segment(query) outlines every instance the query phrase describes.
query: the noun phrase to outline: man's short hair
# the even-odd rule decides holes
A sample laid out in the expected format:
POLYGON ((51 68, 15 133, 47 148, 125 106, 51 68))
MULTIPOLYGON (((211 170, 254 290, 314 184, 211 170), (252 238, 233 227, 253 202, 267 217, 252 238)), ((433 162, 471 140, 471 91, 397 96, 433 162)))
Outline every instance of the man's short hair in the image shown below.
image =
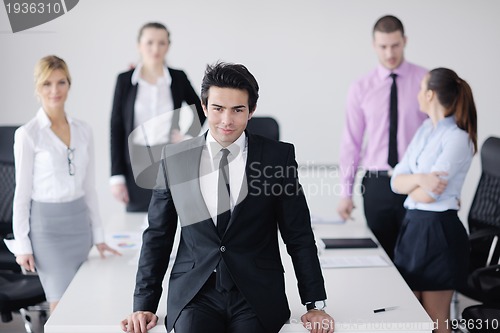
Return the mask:
POLYGON ((373 31, 374 34, 376 31, 386 33, 390 33, 398 31, 402 31, 401 32, 404 37, 404 28, 402 22, 396 17, 391 15, 387 15, 378 19, 374 26, 373 31))
POLYGON ((240 64, 227 63, 223 62, 217 62, 216 64, 207 66, 201 87, 201 99, 203 104, 207 106, 209 89, 212 86, 223 88, 233 88, 247 91, 248 95, 248 101, 249 111, 252 112, 255 110, 257 104, 259 87, 255 78, 244 65, 240 64))

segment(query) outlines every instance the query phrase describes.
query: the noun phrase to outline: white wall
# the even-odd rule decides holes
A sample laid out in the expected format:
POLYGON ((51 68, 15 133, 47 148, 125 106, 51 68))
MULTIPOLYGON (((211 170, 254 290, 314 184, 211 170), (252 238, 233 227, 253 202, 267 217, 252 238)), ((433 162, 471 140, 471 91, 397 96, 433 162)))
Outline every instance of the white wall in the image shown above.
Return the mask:
MULTIPOLYGON (((385 14, 394 14, 403 21, 409 40, 406 52, 407 59, 430 68, 445 66, 454 69, 472 85, 479 113, 479 143, 491 135, 500 136, 496 111, 498 101, 496 79, 500 77, 500 49, 498 33, 500 29, 500 2, 495 0, 468 1, 464 0, 349 0, 271 1, 257 0, 242 2, 226 0, 201 1, 105 0, 82 0, 75 8, 60 18, 25 32, 12 34, 4 8, 0 10, 0 124, 24 123, 33 116, 38 107, 33 91, 32 73, 35 61, 48 54, 57 54, 68 62, 73 78, 73 84, 67 106, 67 112, 92 124, 97 144, 98 192, 105 219, 113 209, 122 209, 111 197, 107 184, 109 172, 109 118, 116 75, 138 59, 135 47, 137 31, 147 21, 163 21, 172 32, 172 44, 168 59, 169 65, 184 69, 198 91, 206 64, 221 60, 244 63, 256 77, 262 88, 257 112, 262 115, 272 115, 280 121, 283 140, 295 143, 299 163, 336 163, 338 159, 339 141, 343 125, 346 95, 349 84, 376 65, 376 58, 371 47, 371 30, 376 19, 385 14)), ((466 215, 480 172, 479 160, 476 156, 464 188, 462 217, 466 215)))

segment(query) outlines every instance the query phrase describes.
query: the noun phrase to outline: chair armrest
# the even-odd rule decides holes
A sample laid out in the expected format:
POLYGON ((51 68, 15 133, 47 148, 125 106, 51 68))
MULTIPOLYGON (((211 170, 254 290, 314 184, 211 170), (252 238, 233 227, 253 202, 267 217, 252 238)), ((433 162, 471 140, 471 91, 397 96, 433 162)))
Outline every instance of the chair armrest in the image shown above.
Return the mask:
POLYGON ((483 229, 479 231, 469 235, 469 240, 472 241, 487 237, 496 236, 500 236, 500 229, 496 228, 491 228, 489 229, 483 229))
MULTIPOLYGON (((491 293, 492 290, 500 291, 500 265, 494 265, 490 266, 477 269, 471 274, 472 281, 477 289, 482 291, 485 293, 491 293)), ((489 295, 496 298, 500 297, 500 295, 489 295)))

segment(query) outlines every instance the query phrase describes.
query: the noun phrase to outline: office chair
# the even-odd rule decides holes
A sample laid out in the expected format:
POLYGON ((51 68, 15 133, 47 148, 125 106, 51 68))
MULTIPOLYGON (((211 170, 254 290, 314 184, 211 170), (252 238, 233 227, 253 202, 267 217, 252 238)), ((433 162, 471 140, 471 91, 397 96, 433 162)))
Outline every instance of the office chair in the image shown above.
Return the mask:
POLYGON ((33 330, 30 317, 27 311, 29 307, 36 306, 38 311, 40 309, 40 319, 43 324, 46 320, 47 316, 46 308, 39 307, 39 304, 45 302, 45 295, 38 276, 34 275, 26 275, 19 273, 0 272, 0 311, 2 322, 9 322, 13 320, 12 313, 15 312, 20 312, 25 326, 26 332, 31 333, 34 331, 33 330))
POLYGON ((463 326, 467 327, 467 331, 471 333, 498 333, 500 330, 500 307, 496 306, 490 306, 483 304, 466 307, 462 314, 463 326))
POLYGON ((2 239, 8 239, 13 237, 12 232, 12 207, 15 185, 15 173, 13 149, 14 137, 14 133, 18 126, 1 126, 0 129, 0 270, 20 272, 21 270, 15 259, 14 255, 8 250, 2 239))
POLYGON ((271 139, 278 140, 280 136, 279 129, 279 125, 275 119, 271 117, 252 117, 248 122, 247 126, 247 130, 251 133, 263 136, 271 139))
POLYGON ((14 133, 18 126, 0 126, 0 311, 2 322, 8 322, 12 320, 12 312, 20 312, 25 325, 26 332, 33 332, 30 318, 27 309, 40 311, 40 321, 45 322, 47 315, 47 305, 40 306, 39 304, 45 301, 45 295, 38 276, 34 275, 25 275, 21 273, 21 269, 15 260, 15 256, 8 250, 2 239, 8 239, 13 237, 12 224, 12 208, 15 185, 15 171, 13 149, 14 133))
MULTIPOLYGON (((482 302, 484 304, 467 307, 462 313, 462 319, 471 319, 484 321, 493 319, 500 320, 500 244, 499 240, 500 234, 500 138, 490 137, 482 144, 481 153, 482 174, 468 216, 471 246, 470 269, 467 285, 460 289, 459 292, 475 300, 482 302)), ((469 329, 470 332, 487 332, 483 326, 482 330, 469 329)), ((500 322, 495 331, 500 331, 500 322)))

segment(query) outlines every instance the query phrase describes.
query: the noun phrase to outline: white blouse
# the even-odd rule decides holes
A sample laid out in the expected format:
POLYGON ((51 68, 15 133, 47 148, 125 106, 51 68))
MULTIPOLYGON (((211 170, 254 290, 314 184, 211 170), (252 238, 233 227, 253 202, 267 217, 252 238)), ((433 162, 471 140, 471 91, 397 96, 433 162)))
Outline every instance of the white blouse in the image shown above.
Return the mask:
POLYGON ((70 129, 70 147, 67 147, 51 129, 51 121, 41 107, 35 117, 16 131, 14 144, 15 172, 16 185, 13 204, 13 224, 14 240, 5 240, 10 251, 17 255, 33 253, 29 237, 30 225, 30 213, 31 201, 58 203, 73 201, 84 196, 89 209, 94 244, 102 243, 104 239, 103 229, 98 210, 97 194, 95 188, 94 144, 91 128, 85 123, 67 116, 70 129))
POLYGON ((148 134, 147 141, 143 138, 142 131, 137 131, 137 135, 133 136, 132 141, 140 146, 164 144, 169 141, 169 132, 164 129, 170 127, 171 121, 173 114, 174 106, 171 88, 171 84, 172 80, 167 67, 163 68, 164 75, 158 79, 155 84, 149 83, 141 78, 140 73, 143 65, 139 64, 134 71, 131 78, 131 83, 134 85, 138 84, 137 94, 134 106, 134 129, 142 125, 148 134))

